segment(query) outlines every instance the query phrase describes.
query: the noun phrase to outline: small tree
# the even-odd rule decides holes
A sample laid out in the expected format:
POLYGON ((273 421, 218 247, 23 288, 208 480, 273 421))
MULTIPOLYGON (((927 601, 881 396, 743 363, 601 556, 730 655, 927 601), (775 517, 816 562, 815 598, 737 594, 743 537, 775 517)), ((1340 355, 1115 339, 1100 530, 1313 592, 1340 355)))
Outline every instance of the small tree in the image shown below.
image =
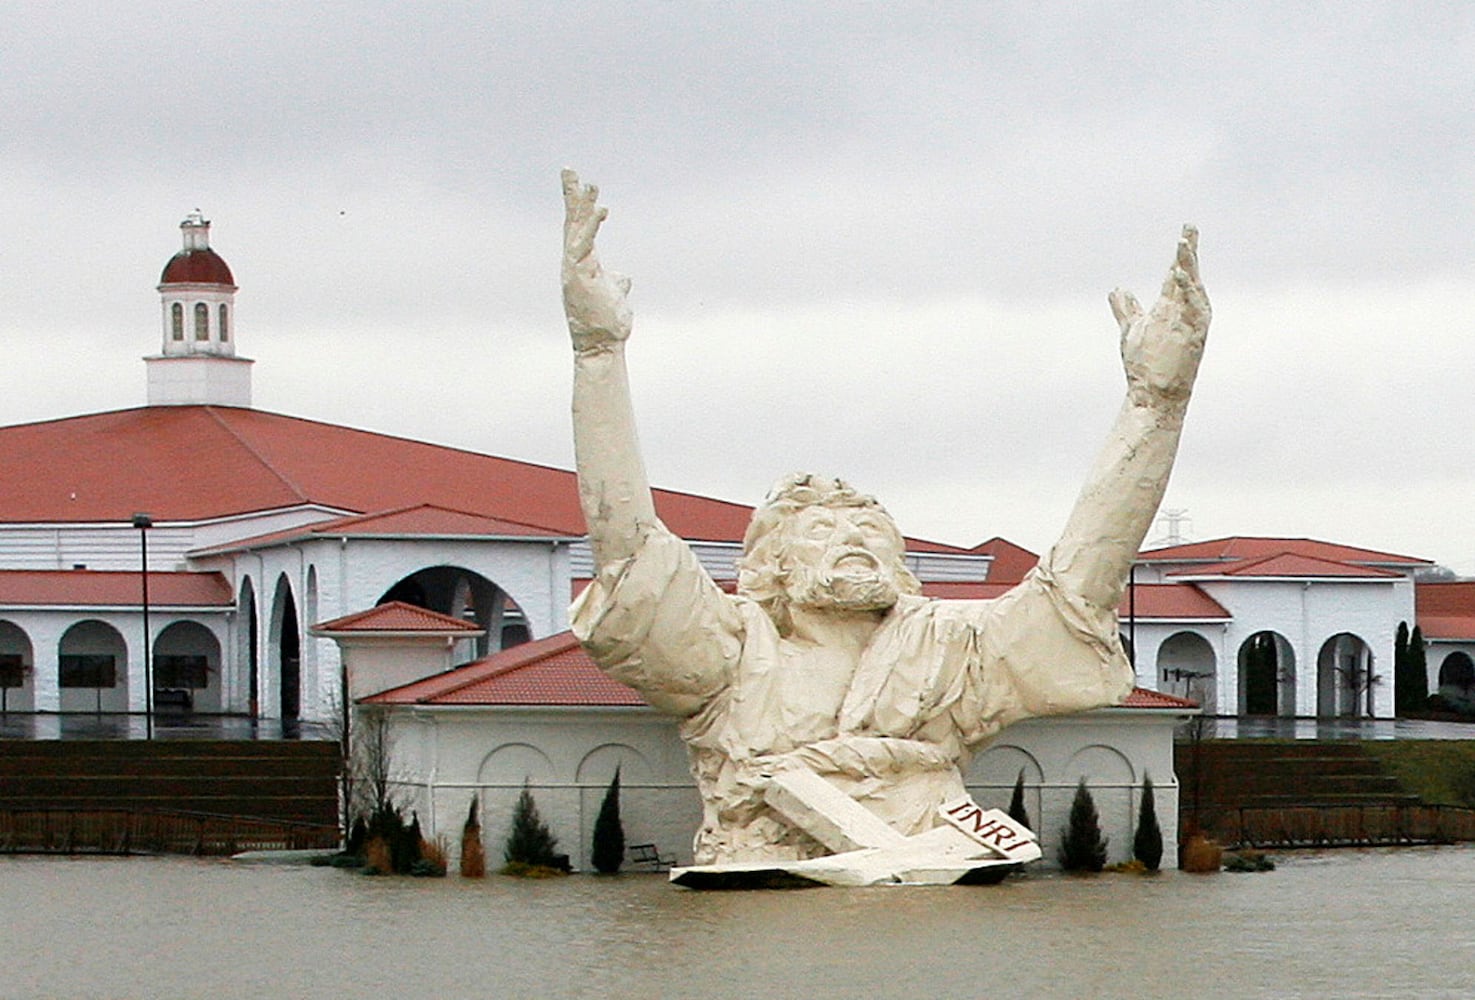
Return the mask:
POLYGON ((1161 831, 1156 815, 1154 789, 1150 776, 1145 775, 1138 819, 1133 842, 1133 856, 1150 871, 1159 871, 1163 850, 1163 840, 1161 831))
POLYGON ((624 858, 625 840, 620 815, 620 770, 618 766, 604 796, 593 829, 591 861, 597 871, 604 874, 618 873, 624 858))
POLYGON ((478 815, 478 804, 477 797, 473 795, 465 824, 463 828, 461 844, 460 873, 464 878, 482 878, 485 874, 485 852, 478 815))
POLYGON ((1010 818, 1026 828, 1033 829, 1024 799, 1024 769, 1021 768, 1018 774, 1007 812, 1010 818))
POLYGON ((1062 838, 1057 859, 1065 871, 1099 872, 1106 866, 1108 839, 1102 835, 1098 813, 1083 776, 1078 784, 1070 811, 1068 825, 1062 831, 1062 838))
POLYGON ((555 851, 558 842, 539 814, 528 785, 526 781, 514 808, 511 827, 504 849, 504 860, 510 866, 526 866, 538 868, 552 868, 558 866, 555 851))

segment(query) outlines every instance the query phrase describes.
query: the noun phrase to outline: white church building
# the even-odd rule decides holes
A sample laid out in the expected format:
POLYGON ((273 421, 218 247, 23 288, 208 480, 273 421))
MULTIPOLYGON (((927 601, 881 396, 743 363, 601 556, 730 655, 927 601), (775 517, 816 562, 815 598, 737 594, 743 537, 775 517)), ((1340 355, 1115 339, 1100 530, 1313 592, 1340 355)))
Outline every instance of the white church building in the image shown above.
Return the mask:
MULTIPOLYGON (((584 843, 591 795, 602 792, 617 763, 631 795, 649 793, 648 837, 680 858, 684 843, 670 834, 697 810, 673 725, 583 663, 566 632, 570 598, 593 573, 572 472, 256 409, 251 406, 252 362, 238 354, 234 274, 210 243, 210 224, 197 213, 182 222, 183 245, 160 276, 160 350, 144 359, 148 402, 141 407, 0 427, 0 711, 34 718, 36 735, 69 714, 190 710, 294 724, 333 721, 346 695, 380 704, 399 719, 402 777, 432 828, 445 833, 464 816, 469 794, 485 795, 489 814, 525 780, 545 783, 551 809, 584 843), (567 669, 547 673, 552 650, 567 669)), ((1234 538, 1144 552, 1120 613, 1142 688, 1126 708, 1012 729, 973 766, 974 789, 992 801, 1023 771, 1048 825, 1083 774, 1110 796, 1114 845, 1130 844, 1131 814, 1144 776, 1154 778, 1166 833, 1177 797, 1171 762, 1172 729, 1197 700, 1212 714, 1391 716, 1391 652, 1395 627, 1423 612, 1412 575, 1429 561, 1301 539, 1234 538)), ((992 598, 1022 578, 1034 556, 999 538, 971 548, 908 538, 908 564, 932 597, 992 598)), ((669 490, 656 490, 657 511, 720 582, 731 581, 751 507, 669 490)), ((1432 691, 1443 674, 1474 684, 1475 593, 1446 592, 1431 642, 1430 670, 1432 691)))

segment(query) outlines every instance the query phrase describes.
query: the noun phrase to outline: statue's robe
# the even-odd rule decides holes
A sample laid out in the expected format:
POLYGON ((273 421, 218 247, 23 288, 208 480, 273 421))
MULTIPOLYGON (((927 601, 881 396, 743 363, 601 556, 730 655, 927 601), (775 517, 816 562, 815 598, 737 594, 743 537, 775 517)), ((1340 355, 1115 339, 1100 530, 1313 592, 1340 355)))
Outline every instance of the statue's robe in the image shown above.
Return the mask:
POLYGON ((883 618, 856 662, 834 671, 835 655, 825 657, 782 636, 765 609, 750 599, 721 592, 683 541, 657 525, 645 531, 636 555, 603 568, 572 607, 572 629, 602 670, 640 692, 653 707, 678 717, 704 806, 704 820, 695 842, 696 863, 797 860, 828 852, 762 802, 762 775, 777 767, 807 765, 909 836, 937 825, 936 806, 963 793, 961 772, 972 752, 1012 722, 1029 717, 1077 712, 1119 703, 1133 688, 1133 672, 1122 650, 1115 609, 1095 608, 1057 585, 1045 560, 1004 596, 992 601, 936 600, 904 595, 883 618))

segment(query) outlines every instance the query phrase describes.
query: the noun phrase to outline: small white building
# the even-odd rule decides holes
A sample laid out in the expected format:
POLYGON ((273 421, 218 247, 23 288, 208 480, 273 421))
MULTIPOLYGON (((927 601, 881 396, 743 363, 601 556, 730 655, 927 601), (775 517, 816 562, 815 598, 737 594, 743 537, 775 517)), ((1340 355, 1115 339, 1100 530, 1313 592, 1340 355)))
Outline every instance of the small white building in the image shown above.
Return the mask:
MULTIPOLYGON (((472 802, 477 802, 489 858, 498 859, 517 796, 526 785, 574 867, 587 867, 595 817, 614 774, 619 770, 621 814, 628 844, 653 844, 660 855, 679 865, 692 863, 692 839, 702 819, 701 805, 675 721, 652 710, 635 692, 604 676, 566 631, 362 700, 361 709, 387 712, 394 780, 401 806, 415 811, 428 834, 444 834, 455 852, 472 802)), ((1124 706, 1073 716, 1030 721, 1010 727, 972 761, 964 779, 977 802, 1007 809, 1016 781, 1023 777, 1026 809, 1041 835, 1048 863, 1053 860, 1079 780, 1087 780, 1115 861, 1130 860, 1144 780, 1151 777, 1168 866, 1176 856, 1178 788, 1173 769, 1173 730, 1194 712, 1191 702, 1138 690, 1124 706)), ((363 641, 335 625, 352 673, 363 641)), ((433 658, 437 641, 429 638, 424 653, 433 658)))

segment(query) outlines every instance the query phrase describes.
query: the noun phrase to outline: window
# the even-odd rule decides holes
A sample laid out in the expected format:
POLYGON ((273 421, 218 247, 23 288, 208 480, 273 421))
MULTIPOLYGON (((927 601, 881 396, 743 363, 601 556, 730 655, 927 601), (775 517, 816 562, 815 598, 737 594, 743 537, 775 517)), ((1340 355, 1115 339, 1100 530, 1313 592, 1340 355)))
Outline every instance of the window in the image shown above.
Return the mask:
POLYGON ((0 688, 19 688, 24 686, 25 678, 25 669, 21 654, 0 654, 0 688))
POLYGON ((219 318, 218 326, 219 330, 219 338, 221 342, 227 342, 229 339, 229 333, 227 313, 227 306, 223 303, 219 305, 219 310, 218 314, 219 318))
POLYGON ((209 314, 207 305, 203 303, 196 303, 194 310, 195 340, 200 341, 208 340, 208 326, 209 314))
POLYGON ((155 688, 182 689, 205 689, 208 685, 208 666, 206 657, 201 655, 161 655, 156 658, 153 670, 155 688))
POLYGON ((110 654, 64 654, 59 657, 60 688, 110 688, 116 686, 116 674, 115 657, 110 654))
POLYGON ((184 339, 183 317, 183 308, 181 303, 175 302, 171 308, 171 331, 172 339, 176 341, 180 341, 184 339))

